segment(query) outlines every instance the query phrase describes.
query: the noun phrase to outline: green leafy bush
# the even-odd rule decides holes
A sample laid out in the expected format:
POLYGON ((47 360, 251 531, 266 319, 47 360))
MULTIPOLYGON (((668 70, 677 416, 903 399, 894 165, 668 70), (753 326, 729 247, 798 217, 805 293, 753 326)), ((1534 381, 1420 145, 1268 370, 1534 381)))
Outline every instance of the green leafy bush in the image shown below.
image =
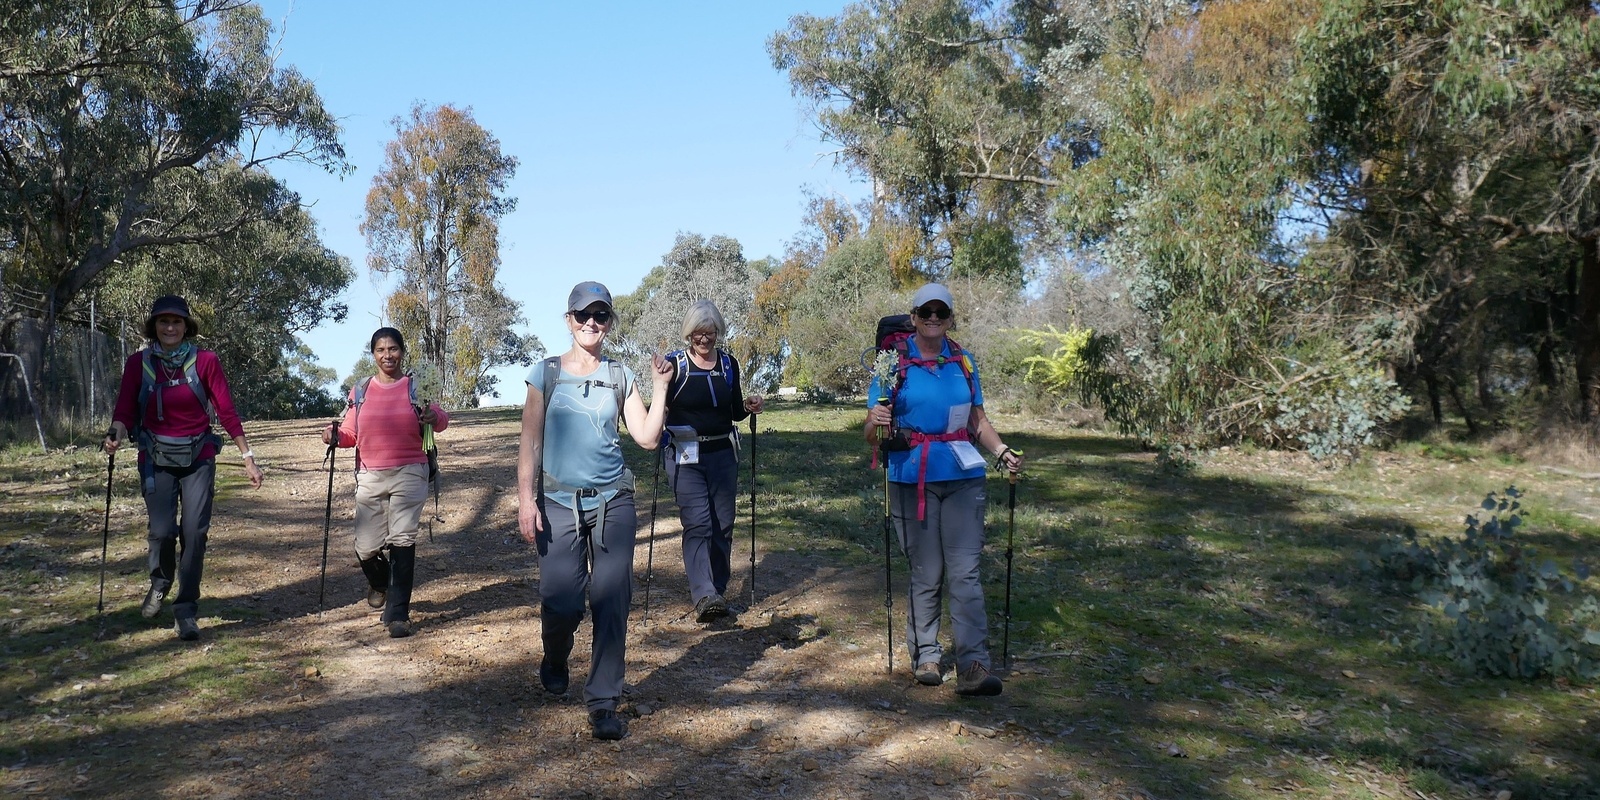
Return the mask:
POLYGON ((1513 486, 1487 495, 1481 506, 1489 518, 1482 520, 1476 514, 1467 516, 1464 536, 1423 542, 1412 527, 1380 550, 1380 560, 1391 573, 1410 580, 1414 591, 1440 613, 1423 616, 1414 643, 1421 653, 1448 657, 1462 668, 1480 674, 1527 678, 1547 675, 1592 680, 1600 675, 1600 603, 1582 587, 1590 572, 1580 561, 1569 576, 1550 559, 1542 559, 1516 535, 1523 522, 1520 491, 1513 486))

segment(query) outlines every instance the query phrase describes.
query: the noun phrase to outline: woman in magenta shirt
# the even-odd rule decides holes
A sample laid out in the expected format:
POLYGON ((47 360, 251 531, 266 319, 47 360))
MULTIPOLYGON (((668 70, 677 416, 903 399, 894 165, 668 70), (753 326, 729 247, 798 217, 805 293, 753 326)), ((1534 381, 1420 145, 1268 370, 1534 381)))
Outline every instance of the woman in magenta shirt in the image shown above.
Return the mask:
MULTIPOLYGON (((415 576, 415 550, 421 514, 429 491, 429 463, 423 444, 424 425, 440 432, 448 427, 450 417, 437 403, 417 404, 413 377, 402 372, 406 348, 401 332, 386 326, 375 331, 369 344, 378 372, 351 388, 348 409, 338 429, 337 446, 357 448, 355 550, 370 587, 366 599, 373 608, 383 608, 382 620, 393 638, 410 636, 409 607, 415 576)), ((325 445, 334 443, 334 428, 331 424, 322 432, 325 445)))
POLYGON ((200 332, 183 297, 168 295, 155 299, 144 330, 148 345, 126 359, 111 430, 103 445, 106 453, 114 453, 132 433, 137 439, 142 490, 149 516, 148 563, 151 586, 140 610, 145 619, 157 616, 176 578, 179 589, 173 605, 177 637, 188 642, 199 638, 197 617, 201 578, 214 494, 215 458, 221 447, 221 439, 210 428, 211 411, 241 453, 248 479, 257 488, 264 479, 249 446, 217 354, 197 348, 191 340, 200 332))

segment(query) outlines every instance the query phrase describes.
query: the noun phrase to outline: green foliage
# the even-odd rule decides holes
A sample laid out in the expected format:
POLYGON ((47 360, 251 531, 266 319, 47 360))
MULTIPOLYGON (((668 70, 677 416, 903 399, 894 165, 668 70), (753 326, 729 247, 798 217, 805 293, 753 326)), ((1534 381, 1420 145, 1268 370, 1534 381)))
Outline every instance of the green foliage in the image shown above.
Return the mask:
POLYGON ((1524 524, 1520 492, 1515 486, 1488 494, 1480 506, 1489 516, 1468 515, 1463 537, 1423 542, 1412 527, 1380 549, 1379 560, 1391 573, 1410 579, 1413 590, 1444 617, 1424 616, 1414 643, 1420 652, 1448 657, 1466 671, 1497 676, 1532 678, 1546 675, 1587 679, 1600 678, 1600 602, 1582 586, 1589 573, 1580 561, 1570 576, 1549 559, 1541 559, 1518 531, 1524 524))
POLYGON ((1058 394, 1063 394, 1076 384, 1087 368, 1084 352, 1093 336, 1093 330, 1073 326, 1064 332, 1049 324, 1044 330, 1025 330, 1017 332, 1019 340, 1024 344, 1038 348, 1044 352, 1024 359, 1027 368, 1026 379, 1058 394))

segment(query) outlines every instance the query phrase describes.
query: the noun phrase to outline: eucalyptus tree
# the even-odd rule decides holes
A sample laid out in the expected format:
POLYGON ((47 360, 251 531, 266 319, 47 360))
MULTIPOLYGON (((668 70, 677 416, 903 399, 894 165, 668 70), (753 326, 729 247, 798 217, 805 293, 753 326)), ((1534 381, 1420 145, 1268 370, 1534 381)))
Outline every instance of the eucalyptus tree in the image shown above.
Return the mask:
POLYGON ((1307 41, 1308 84, 1316 100, 1318 171, 1341 179, 1345 213, 1332 238, 1356 283, 1390 286, 1395 317, 1418 332, 1413 371, 1436 393, 1435 385, 1485 374, 1487 365, 1525 351, 1532 354, 1532 374, 1505 374, 1505 382, 1517 386, 1530 377, 1559 391, 1563 375, 1571 374, 1583 419, 1600 423, 1600 89, 1592 78, 1600 69, 1600 26, 1594 3, 1571 0, 1538 3, 1459 0, 1444 3, 1341 0, 1328 3, 1307 41))
POLYGON ((501 153, 500 142, 477 122, 469 111, 446 105, 429 108, 417 104, 406 119, 394 118, 396 138, 387 145, 385 159, 367 194, 365 219, 361 226, 369 247, 368 268, 377 276, 398 276, 397 286, 387 299, 388 314, 418 356, 431 364, 441 378, 443 398, 459 407, 476 407, 479 395, 498 395, 492 368, 511 363, 528 365, 544 351, 536 336, 517 334, 512 327, 526 323, 518 303, 507 296, 499 282, 499 220, 514 209, 517 201, 504 193, 517 167, 517 158, 501 153))
POLYGON ((728 325, 728 337, 721 344, 746 362, 762 348, 749 337, 755 288, 763 277, 745 258, 741 244, 731 237, 716 235, 709 237, 693 233, 679 233, 672 247, 632 293, 615 298, 621 322, 612 346, 637 370, 643 369, 650 355, 682 347, 681 325, 689 304, 702 299, 714 301, 728 325))
POLYGON ((271 27, 253 4, 239 0, 174 0, 167 2, 38 0, 11 5, 0 17, 0 237, 0 282, 44 297, 36 308, 8 307, 0 326, 0 346, 14 346, 18 323, 32 316, 44 331, 26 360, 36 372, 58 319, 80 303, 84 291, 122 260, 163 247, 199 245, 232 236, 254 224, 294 212, 301 199, 267 171, 275 162, 300 161, 336 172, 348 171, 334 118, 325 110, 313 84, 291 67, 278 65, 271 27))
POLYGON ((870 0, 849 6, 837 17, 796 16, 767 43, 775 67, 787 73, 793 92, 808 102, 826 139, 838 145, 835 160, 873 181, 879 201, 914 221, 934 247, 918 266, 920 271, 940 278, 955 269, 968 274, 997 270, 1019 288, 1022 278, 1020 250, 1049 220, 1045 192, 1059 183, 1052 173, 1056 160, 1086 153, 1080 131, 1037 78, 1037 58, 1051 34, 1037 3, 996 4, 971 0, 870 0), (959 253, 968 246, 981 252, 962 260, 959 253))

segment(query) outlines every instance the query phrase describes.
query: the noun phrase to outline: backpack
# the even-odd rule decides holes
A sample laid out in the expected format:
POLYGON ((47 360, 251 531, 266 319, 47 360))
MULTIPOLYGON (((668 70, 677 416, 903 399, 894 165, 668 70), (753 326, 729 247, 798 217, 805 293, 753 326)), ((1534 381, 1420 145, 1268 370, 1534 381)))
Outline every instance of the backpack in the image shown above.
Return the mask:
MULTIPOLYGON (((408 380, 409 402, 418 416, 419 428, 423 442, 423 448, 428 460, 428 481, 434 485, 437 494, 438 474, 438 450, 431 426, 421 423, 422 407, 417 400, 416 381, 414 374, 408 372, 404 375, 408 380)), ((349 403, 349 409, 356 411, 356 426, 359 430, 359 407, 364 403, 370 383, 375 376, 366 376, 355 385, 353 398, 349 403)), ((359 458, 359 446, 355 450, 357 470, 361 462, 359 458)))
POLYGON ((973 379, 972 360, 955 340, 945 337, 950 351, 950 356, 939 355, 931 358, 910 356, 910 339, 914 336, 915 330, 909 314, 885 316, 878 321, 875 343, 878 351, 891 350, 898 354, 895 383, 888 389, 891 408, 899 391, 904 384, 907 371, 913 366, 921 366, 935 371, 952 360, 958 363, 968 384, 969 392, 975 399, 977 394, 973 379))
MULTIPOLYGON (((669 399, 675 399, 687 385, 690 373, 690 363, 687 349, 681 349, 667 354, 666 358, 673 362, 675 371, 674 383, 669 395, 669 399)), ((713 406, 718 404, 714 383, 709 382, 712 376, 721 376, 731 395, 733 387, 737 385, 736 371, 731 358, 727 352, 718 347, 720 373, 715 370, 707 374, 707 379, 710 384, 713 406)))
MULTIPOLYGON (((146 417, 149 399, 155 395, 158 422, 164 420, 164 406, 161 395, 156 389, 178 385, 180 381, 176 379, 162 381, 158 379, 152 350, 146 349, 142 359, 142 378, 138 397, 139 417, 138 427, 142 429, 146 417)), ((197 360, 199 349, 195 347, 183 364, 183 382, 189 386, 208 415, 214 415, 215 411, 210 402, 204 386, 197 374, 197 360)))
POLYGON ((596 380, 592 377, 580 379, 576 378, 560 378, 560 355, 544 359, 541 392, 544 399, 546 417, 550 411, 550 396, 558 384, 583 385, 586 397, 590 387, 609 388, 614 392, 619 417, 622 413, 626 398, 626 378, 623 366, 620 362, 609 358, 602 358, 603 362, 609 369, 610 381, 596 380))

